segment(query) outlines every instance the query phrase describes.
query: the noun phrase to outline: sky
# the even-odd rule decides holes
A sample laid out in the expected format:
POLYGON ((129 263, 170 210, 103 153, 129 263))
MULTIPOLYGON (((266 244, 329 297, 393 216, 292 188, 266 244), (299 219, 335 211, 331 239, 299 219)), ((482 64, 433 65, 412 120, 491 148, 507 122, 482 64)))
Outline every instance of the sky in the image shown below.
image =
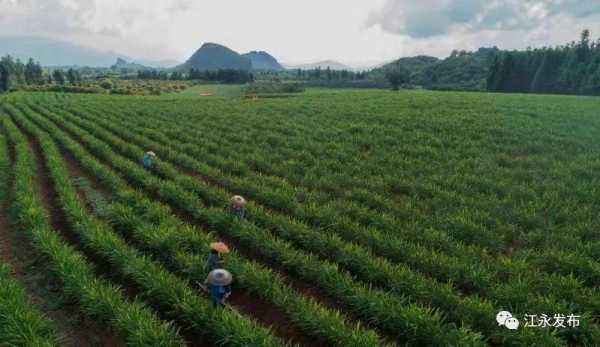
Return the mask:
POLYGON ((586 28, 590 29, 593 37, 600 37, 600 0, 0 0, 0 35, 17 35, 40 36, 63 40, 107 51, 112 51, 142 59, 184 61, 205 42, 221 43, 241 53, 253 50, 265 50, 282 62, 297 63, 331 59, 354 65, 370 64, 392 60, 402 56, 427 55, 445 57, 454 49, 474 50, 480 47, 497 46, 504 49, 518 49, 563 44, 578 38, 581 31, 586 28))

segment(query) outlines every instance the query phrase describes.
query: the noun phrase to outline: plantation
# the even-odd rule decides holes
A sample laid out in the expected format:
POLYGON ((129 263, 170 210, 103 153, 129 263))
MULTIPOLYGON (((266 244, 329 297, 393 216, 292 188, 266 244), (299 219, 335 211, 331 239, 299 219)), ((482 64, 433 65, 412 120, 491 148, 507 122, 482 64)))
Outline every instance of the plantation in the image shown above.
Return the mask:
POLYGON ((596 346, 600 345, 600 141, 600 98, 407 91, 309 89, 290 98, 244 99, 240 87, 220 89, 215 85, 206 90, 194 87, 182 93, 148 97, 20 91, 0 97, 0 196, 2 200, 0 282, 0 344, 23 346, 93 345, 114 346, 596 346), (234 279, 229 309, 215 308, 199 285, 206 277, 210 243, 224 240, 232 250, 224 260, 234 279), (526 315, 577 315, 579 326, 526 327, 526 315), (227 209, 230 197, 238 194, 249 199, 245 220, 232 217, 227 209), (497 323, 498 311, 510 311, 522 324, 514 331, 497 323), (142 155, 151 149, 158 156, 152 171, 142 168, 142 155), (18 253, 33 254, 35 266, 22 266, 18 253), (65 321, 55 310, 80 314, 80 321, 65 321), (53 290, 35 292, 33 283, 51 283, 53 290), (75 338, 69 335, 80 326, 86 332, 75 338), (58 308, 49 309, 44 301, 58 301, 58 308))

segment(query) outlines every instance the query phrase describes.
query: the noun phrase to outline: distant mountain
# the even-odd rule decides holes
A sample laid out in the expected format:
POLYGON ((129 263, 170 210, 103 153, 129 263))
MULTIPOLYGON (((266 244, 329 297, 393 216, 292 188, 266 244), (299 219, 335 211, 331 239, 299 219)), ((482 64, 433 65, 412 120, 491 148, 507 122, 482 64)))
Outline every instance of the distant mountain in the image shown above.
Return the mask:
MULTIPOLYGON (((62 41, 40 37, 28 36, 0 36, 0 57, 9 54, 14 57, 23 60, 29 59, 30 57, 39 62, 44 66, 79 66, 102 67, 110 67, 119 57, 128 61, 135 61, 137 60, 118 53, 102 51, 62 41)), ((173 66, 177 64, 176 62, 165 61, 161 62, 141 61, 136 62, 149 66, 158 67, 173 66)))
POLYGON ((268 53, 263 51, 252 51, 242 55, 248 58, 251 62, 253 70, 263 70, 280 71, 284 69, 282 65, 272 56, 268 53))
POLYGON ((177 70, 186 72, 192 69, 204 71, 209 70, 227 69, 246 70, 250 70, 252 66, 251 60, 228 48, 222 45, 214 43, 204 43, 184 64, 177 66, 177 70))
POLYGON ((330 68, 332 70, 354 70, 353 68, 336 61, 332 60, 324 60, 326 61, 321 61, 313 63, 301 64, 285 64, 284 66, 289 69, 294 69, 311 70, 319 68, 324 69, 330 68))
POLYGON ((160 60, 156 61, 143 59, 132 59, 129 60, 133 60, 135 63, 140 64, 146 67, 159 68, 171 68, 181 64, 181 61, 173 60, 165 59, 167 60, 160 60))
POLYGON ((129 70, 134 71, 147 70, 152 68, 143 65, 131 62, 129 62, 121 58, 117 58, 117 59, 116 63, 111 66, 111 69, 116 70, 129 70))

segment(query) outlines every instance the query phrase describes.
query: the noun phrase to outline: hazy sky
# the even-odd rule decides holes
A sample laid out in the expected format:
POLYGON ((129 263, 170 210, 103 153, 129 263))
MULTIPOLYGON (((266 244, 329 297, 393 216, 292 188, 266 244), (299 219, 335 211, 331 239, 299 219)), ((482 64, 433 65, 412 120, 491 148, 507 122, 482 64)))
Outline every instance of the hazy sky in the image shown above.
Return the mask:
POLYGON ((138 58, 184 60, 204 42, 210 41, 224 44, 242 53, 251 50, 266 50, 284 62, 300 62, 333 59, 349 63, 380 61, 420 54, 446 56, 454 49, 475 49, 481 46, 497 46, 501 48, 523 48, 530 46, 562 44, 577 38, 583 28, 590 28, 593 37, 600 37, 600 0, 131 0, 0 0, 0 35, 39 35, 66 40, 104 50, 110 50, 138 58))

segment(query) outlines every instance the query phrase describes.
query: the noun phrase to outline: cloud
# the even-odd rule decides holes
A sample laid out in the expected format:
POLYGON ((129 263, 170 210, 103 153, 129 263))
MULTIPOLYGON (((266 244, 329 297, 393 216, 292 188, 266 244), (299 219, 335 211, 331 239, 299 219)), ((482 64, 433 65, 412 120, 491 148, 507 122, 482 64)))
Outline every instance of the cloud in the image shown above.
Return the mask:
POLYGON ((2 0, 0 3, 0 12, 4 14, 4 18, 0 24, 0 28, 3 32, 10 31, 62 33, 76 31, 90 31, 89 24, 95 13, 96 9, 96 2, 93 0, 46 0, 42 1, 30 0, 2 0))
POLYGON ((399 0, 386 0, 382 9, 370 13, 366 23, 368 27, 379 25, 386 32, 404 35, 414 38, 424 38, 442 35, 458 30, 474 33, 486 30, 531 30, 558 16, 565 16, 577 18, 583 18, 600 14, 600 1, 596 0, 433 0, 426 1, 399 0))

